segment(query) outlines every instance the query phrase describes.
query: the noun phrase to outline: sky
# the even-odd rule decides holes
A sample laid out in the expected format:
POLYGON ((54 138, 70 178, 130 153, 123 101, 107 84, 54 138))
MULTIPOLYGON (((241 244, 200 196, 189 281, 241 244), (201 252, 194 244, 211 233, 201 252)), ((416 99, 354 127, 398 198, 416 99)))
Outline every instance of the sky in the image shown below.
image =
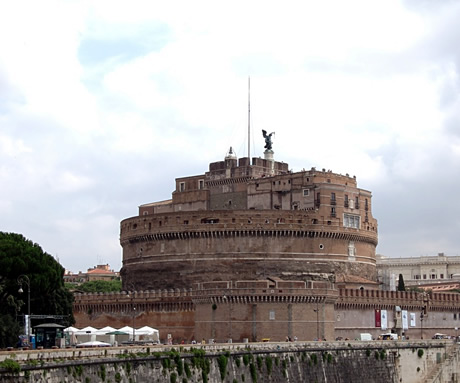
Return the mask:
POLYGON ((360 188, 372 191, 373 216, 378 220, 379 242, 377 253, 390 257, 460 254, 460 203, 456 193, 460 188, 460 48, 460 1, 418 0, 233 1, 229 2, 209 1, 25 1, 19 0, 0 3, 0 231, 20 233, 43 248, 69 270, 79 272, 99 264, 109 264, 114 271, 122 267, 122 251, 119 241, 120 220, 137 215, 140 204, 170 199, 177 177, 204 174, 210 162, 223 160, 231 145, 239 158, 248 156, 248 80, 250 76, 250 156, 264 156, 262 129, 274 133, 273 146, 276 160, 287 162, 293 172, 313 167, 356 176, 360 188))

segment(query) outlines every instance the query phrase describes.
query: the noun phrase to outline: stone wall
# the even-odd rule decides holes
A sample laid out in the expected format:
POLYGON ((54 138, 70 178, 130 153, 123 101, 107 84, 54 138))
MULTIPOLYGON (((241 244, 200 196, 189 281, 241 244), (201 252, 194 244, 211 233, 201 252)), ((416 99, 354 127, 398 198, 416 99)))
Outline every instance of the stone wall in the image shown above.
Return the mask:
POLYGON ((140 382, 144 381, 167 382, 229 382, 233 383, 248 382, 345 382, 362 381, 367 383, 398 382, 410 383, 455 381, 458 374, 458 346, 446 341, 408 342, 381 341, 377 342, 340 342, 232 344, 184 346, 177 350, 166 347, 122 347, 102 349, 78 349, 0 352, 0 363, 10 358, 10 366, 20 366, 19 373, 0 367, 0 383, 21 382, 49 383, 60 382, 140 382))

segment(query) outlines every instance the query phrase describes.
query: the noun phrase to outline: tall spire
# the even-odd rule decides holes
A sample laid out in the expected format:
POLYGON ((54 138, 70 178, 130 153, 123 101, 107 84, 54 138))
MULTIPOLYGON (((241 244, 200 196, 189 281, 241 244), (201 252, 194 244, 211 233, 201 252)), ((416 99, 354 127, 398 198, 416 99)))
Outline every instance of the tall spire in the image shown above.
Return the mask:
POLYGON ((248 77, 248 158, 250 162, 250 160, 250 122, 250 77, 248 77))

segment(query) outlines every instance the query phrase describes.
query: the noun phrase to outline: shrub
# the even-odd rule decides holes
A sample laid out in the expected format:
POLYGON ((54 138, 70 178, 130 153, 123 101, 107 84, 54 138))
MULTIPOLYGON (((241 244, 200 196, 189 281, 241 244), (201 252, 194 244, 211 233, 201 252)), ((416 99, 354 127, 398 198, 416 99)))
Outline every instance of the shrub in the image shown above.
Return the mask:
POLYGON ((424 354, 424 353, 423 349, 419 349, 417 353, 419 358, 421 358, 424 354))
POLYGON ((11 359, 7 358, 2 362, 0 364, 0 368, 3 368, 10 372, 15 373, 19 373, 21 369, 19 363, 11 359))
POLYGON ((256 361, 257 359, 257 365, 260 372, 262 370, 263 362, 261 356, 257 356, 256 361))
POLYGON ((250 355, 247 354, 243 355, 243 362, 245 366, 248 366, 249 362, 249 356, 250 355))
POLYGON ((184 370, 187 377, 187 378, 191 378, 191 371, 188 363, 184 362, 184 370))
POLYGON ((257 370, 254 364, 252 362, 249 367, 250 367, 250 372, 253 383, 257 383, 257 370))
POLYGON ((267 368, 267 372, 269 376, 270 375, 272 371, 272 366, 273 362, 271 357, 269 356, 268 355, 265 359, 265 363, 267 368))
POLYGON ((217 361, 219 368, 220 374, 222 381, 225 379, 226 371, 228 360, 228 358, 224 355, 220 355, 217 360, 217 361))

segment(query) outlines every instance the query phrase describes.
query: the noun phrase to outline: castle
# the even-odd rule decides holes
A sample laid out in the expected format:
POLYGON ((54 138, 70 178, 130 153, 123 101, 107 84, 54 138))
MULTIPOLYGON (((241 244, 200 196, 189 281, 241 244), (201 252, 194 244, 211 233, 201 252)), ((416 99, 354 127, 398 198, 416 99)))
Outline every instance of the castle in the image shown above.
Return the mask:
POLYGON ((325 279, 334 282, 336 275, 360 276, 372 281, 376 281, 376 269, 377 221, 372 217, 371 192, 357 188, 356 178, 313 168, 308 171, 290 172, 287 164, 273 160, 273 151, 267 150, 263 158, 236 158, 231 148, 224 160, 209 164, 209 171, 204 174, 176 179, 176 186, 170 200, 141 205, 138 216, 122 220, 120 240, 123 250, 123 266, 121 273, 125 287, 132 286, 137 289, 192 288, 194 284, 221 281, 232 282, 273 278, 304 281, 325 279))
POLYGON ((76 295, 74 314, 78 326, 117 327, 133 323, 152 326, 175 339, 214 339, 219 341, 270 340, 280 341, 288 337, 306 340, 345 337, 353 338, 363 331, 375 335, 389 329, 408 336, 421 336, 456 326, 459 298, 453 295, 380 291, 376 270, 377 222, 372 213, 372 193, 358 187, 356 177, 313 168, 294 173, 286 163, 275 161, 269 136, 263 158, 237 158, 231 148, 223 160, 212 163, 204 174, 178 178, 170 200, 141 205, 137 216, 122 220, 120 230, 120 242, 123 249, 123 293, 76 295))

